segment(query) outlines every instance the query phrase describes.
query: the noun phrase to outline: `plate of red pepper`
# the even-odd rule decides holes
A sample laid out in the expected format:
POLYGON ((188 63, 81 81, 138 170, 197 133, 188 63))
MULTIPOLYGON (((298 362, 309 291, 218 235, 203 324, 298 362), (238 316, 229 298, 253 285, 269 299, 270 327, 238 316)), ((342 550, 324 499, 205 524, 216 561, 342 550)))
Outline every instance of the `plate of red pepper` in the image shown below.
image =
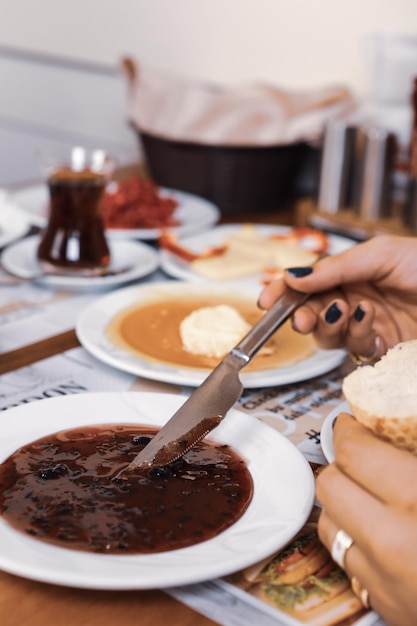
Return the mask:
MULTIPOLYGON (((122 180, 114 180, 110 182, 103 197, 103 217, 107 236, 112 238, 157 239, 164 231, 173 231, 182 236, 204 231, 210 228, 219 221, 220 211, 213 203, 201 197, 182 191, 160 187, 150 179, 134 174, 122 180)), ((42 228, 47 223, 49 207, 48 189, 45 184, 23 188, 13 194, 13 203, 26 213, 28 220, 31 224, 42 228)))

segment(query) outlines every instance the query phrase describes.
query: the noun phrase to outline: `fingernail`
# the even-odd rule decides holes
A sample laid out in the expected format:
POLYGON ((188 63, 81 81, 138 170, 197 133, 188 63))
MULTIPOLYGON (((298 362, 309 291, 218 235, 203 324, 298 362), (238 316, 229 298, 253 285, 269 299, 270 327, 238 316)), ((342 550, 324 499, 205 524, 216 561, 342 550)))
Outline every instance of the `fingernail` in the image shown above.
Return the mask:
POLYGON ((362 321, 365 315, 365 311, 363 309, 360 305, 358 305, 354 313, 354 319, 358 322, 362 321))
POLYGON ((287 272, 296 278, 303 277, 307 276, 313 272, 313 268, 309 266, 305 266, 307 267, 299 267, 287 268, 287 272))
POLYGON ((326 312, 325 317, 325 321, 330 324, 334 323, 340 318, 342 313, 337 304, 333 303, 328 309, 326 312))

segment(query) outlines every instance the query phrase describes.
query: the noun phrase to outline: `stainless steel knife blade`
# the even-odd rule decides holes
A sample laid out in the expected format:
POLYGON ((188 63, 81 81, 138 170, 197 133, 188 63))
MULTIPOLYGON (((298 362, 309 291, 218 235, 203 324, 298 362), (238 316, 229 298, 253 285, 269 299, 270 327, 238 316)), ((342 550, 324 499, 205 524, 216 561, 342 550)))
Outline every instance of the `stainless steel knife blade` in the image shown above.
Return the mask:
POLYGON ((145 467, 166 465, 180 457, 217 426, 240 397, 243 389, 238 372, 244 367, 275 332, 310 295, 287 287, 285 292, 251 329, 246 335, 225 357, 145 447, 138 454, 122 473, 129 472, 145 467))

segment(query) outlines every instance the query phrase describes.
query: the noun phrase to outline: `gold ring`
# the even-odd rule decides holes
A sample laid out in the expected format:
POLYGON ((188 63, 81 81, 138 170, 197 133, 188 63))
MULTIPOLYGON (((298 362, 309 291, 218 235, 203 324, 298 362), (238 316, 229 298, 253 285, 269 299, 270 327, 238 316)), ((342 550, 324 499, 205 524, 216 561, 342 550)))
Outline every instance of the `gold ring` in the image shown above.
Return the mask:
POLYGON ((336 534, 331 547, 331 555, 333 560, 338 564, 340 568, 344 569, 344 563, 345 557, 347 550, 351 547, 353 543, 353 539, 344 530, 339 529, 336 534))
POLYGON ((359 366, 368 365, 373 365, 381 358, 380 350, 382 346, 382 339, 376 334, 375 341, 374 350, 370 356, 366 356, 351 352, 349 354, 351 358, 355 365, 359 366))
POLYGON ((370 597, 367 589, 363 587, 359 580, 356 576, 352 576, 351 582, 351 586, 352 590, 355 595, 361 602, 365 609, 371 609, 370 597))

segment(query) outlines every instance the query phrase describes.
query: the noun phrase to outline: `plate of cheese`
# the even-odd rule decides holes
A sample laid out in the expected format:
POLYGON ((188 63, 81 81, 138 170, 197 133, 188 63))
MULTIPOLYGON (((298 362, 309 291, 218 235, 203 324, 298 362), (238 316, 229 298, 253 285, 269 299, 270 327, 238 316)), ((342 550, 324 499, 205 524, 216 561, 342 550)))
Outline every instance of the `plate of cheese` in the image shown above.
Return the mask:
POLYGON ((217 226, 203 233, 186 237, 178 237, 172 233, 164 233, 159 240, 161 251, 161 268, 170 276, 191 282, 201 282, 254 281, 258 284, 266 284, 282 274, 283 269, 287 267, 309 265, 321 254, 326 253, 333 254, 342 252, 356 243, 349 238, 328 234, 313 228, 295 228, 287 226, 280 226, 248 223, 246 224, 226 224, 217 226))

